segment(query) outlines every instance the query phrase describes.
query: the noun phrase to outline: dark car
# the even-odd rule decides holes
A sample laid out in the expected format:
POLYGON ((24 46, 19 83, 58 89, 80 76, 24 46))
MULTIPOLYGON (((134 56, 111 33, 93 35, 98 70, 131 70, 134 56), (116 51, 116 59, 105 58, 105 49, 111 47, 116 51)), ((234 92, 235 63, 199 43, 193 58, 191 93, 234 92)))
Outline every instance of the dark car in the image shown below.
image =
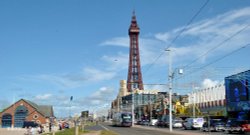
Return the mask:
POLYGON ((241 120, 229 119, 226 124, 225 127, 225 132, 230 133, 236 132, 241 133, 249 132, 250 130, 250 126, 249 121, 243 120, 241 120))
POLYGON ((150 123, 151 122, 147 119, 145 119, 141 121, 140 124, 141 125, 149 125, 150 123))
POLYGON ((156 126, 161 127, 167 127, 168 125, 165 121, 161 120, 159 120, 156 122, 156 126))
POLYGON ((204 131, 224 131, 224 130, 226 123, 224 120, 220 119, 210 119, 210 120, 204 123, 202 129, 204 131))
POLYGON ((23 128, 36 127, 38 127, 38 124, 36 122, 32 121, 24 121, 23 126, 23 128))

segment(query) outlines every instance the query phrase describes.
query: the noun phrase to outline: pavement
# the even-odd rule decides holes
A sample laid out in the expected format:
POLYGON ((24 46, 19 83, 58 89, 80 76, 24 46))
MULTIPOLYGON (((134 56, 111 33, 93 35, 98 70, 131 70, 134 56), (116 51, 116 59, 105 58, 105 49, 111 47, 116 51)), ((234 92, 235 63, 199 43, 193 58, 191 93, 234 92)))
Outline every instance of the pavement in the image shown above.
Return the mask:
POLYGON ((21 128, 0 128, 0 135, 25 135, 23 134, 27 131, 25 129, 21 128))

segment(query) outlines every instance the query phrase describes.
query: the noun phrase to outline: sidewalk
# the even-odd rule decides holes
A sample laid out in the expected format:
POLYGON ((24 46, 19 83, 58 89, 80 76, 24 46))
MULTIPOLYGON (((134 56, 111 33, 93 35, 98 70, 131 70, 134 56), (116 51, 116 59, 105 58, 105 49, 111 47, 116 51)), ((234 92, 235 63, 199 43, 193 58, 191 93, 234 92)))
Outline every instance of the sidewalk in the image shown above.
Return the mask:
POLYGON ((25 135, 23 134, 27 131, 25 129, 21 128, 0 128, 0 135, 25 135))

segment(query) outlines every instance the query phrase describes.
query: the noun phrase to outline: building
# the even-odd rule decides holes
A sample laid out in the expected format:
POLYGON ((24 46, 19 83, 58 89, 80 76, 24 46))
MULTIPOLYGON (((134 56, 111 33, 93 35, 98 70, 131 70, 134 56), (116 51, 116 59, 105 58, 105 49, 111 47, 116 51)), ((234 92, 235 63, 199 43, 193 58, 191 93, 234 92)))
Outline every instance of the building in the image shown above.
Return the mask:
POLYGON ((157 96, 158 92, 159 91, 153 90, 142 90, 144 91, 139 90, 135 90, 134 95, 131 94, 124 96, 121 98, 120 109, 122 111, 128 112, 132 110, 132 97, 134 97, 134 107, 135 119, 139 120, 144 119, 149 119, 150 115, 152 116, 153 109, 154 109, 153 107, 156 101, 157 96))
POLYGON ((136 16, 134 11, 133 14, 131 24, 129 28, 129 32, 130 43, 129 60, 128 72, 127 81, 127 88, 128 92, 132 92, 131 91, 136 89, 143 90, 143 83, 141 70, 140 61, 139 43, 139 34, 140 30, 138 25, 137 24, 136 16))
POLYGON ((249 84, 250 76, 250 70, 243 72, 233 75, 226 77, 225 76, 226 95, 226 101, 227 105, 226 106, 228 114, 228 117, 232 118, 236 118, 240 120, 250 120, 250 88, 249 84))
POLYGON ((49 105, 38 105, 35 103, 28 100, 22 99, 19 100, 5 109, 0 113, 0 125, 5 128, 8 127, 23 127, 24 120, 25 121, 33 121, 37 123, 48 127, 49 123, 53 123, 55 118, 54 116, 53 107, 49 105))
POLYGON ((224 84, 219 84, 212 87, 205 88, 193 91, 193 92, 189 94, 189 100, 188 98, 190 110, 189 115, 200 115, 219 116, 226 116, 227 114, 226 110, 225 93, 225 88, 224 84), (196 112, 193 112, 194 111, 196 112))

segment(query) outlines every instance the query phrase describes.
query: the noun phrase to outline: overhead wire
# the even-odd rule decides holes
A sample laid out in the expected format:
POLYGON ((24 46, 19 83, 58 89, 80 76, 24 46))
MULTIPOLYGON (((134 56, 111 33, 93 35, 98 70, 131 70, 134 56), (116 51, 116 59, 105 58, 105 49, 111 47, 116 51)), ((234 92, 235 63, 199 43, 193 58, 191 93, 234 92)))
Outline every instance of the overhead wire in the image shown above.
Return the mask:
POLYGON ((212 51, 223 45, 227 42, 232 39, 239 34, 248 28, 249 28, 250 25, 248 25, 250 24, 246 25, 242 28, 227 38, 225 39, 217 45, 213 47, 198 57, 192 61, 188 64, 182 67, 183 70, 187 70, 190 65, 191 65, 200 59, 205 56, 212 51))
POLYGON ((201 11, 206 7, 210 0, 206 0, 205 2, 194 15, 193 17, 192 15, 192 17, 184 27, 176 36, 170 43, 169 45, 165 47, 163 51, 158 55, 160 56, 157 56, 155 60, 151 63, 145 71, 144 74, 146 74, 149 69, 155 64, 164 53, 164 51, 173 45, 173 44, 181 35, 194 20, 201 12, 201 11))
POLYGON ((239 34, 249 27, 249 25, 244 26, 242 29, 241 29, 229 37, 224 40, 214 47, 210 49, 206 52, 201 55, 194 60, 192 61, 188 64, 183 67, 183 69, 184 69, 190 66, 190 65, 194 63, 200 59, 205 56, 212 51, 223 45, 225 43, 233 38, 237 35, 239 34))
POLYGON ((239 48, 230 52, 231 53, 228 53, 225 55, 213 61, 212 61, 209 63, 201 67, 200 67, 196 70, 192 72, 191 72, 179 77, 180 78, 176 78, 177 80, 183 77, 184 76, 185 76, 196 73, 197 72, 202 69, 203 69, 208 66, 213 64, 225 58, 226 57, 227 57, 241 50, 242 49, 243 49, 250 45, 250 43, 245 44, 244 46, 242 46, 239 48))

